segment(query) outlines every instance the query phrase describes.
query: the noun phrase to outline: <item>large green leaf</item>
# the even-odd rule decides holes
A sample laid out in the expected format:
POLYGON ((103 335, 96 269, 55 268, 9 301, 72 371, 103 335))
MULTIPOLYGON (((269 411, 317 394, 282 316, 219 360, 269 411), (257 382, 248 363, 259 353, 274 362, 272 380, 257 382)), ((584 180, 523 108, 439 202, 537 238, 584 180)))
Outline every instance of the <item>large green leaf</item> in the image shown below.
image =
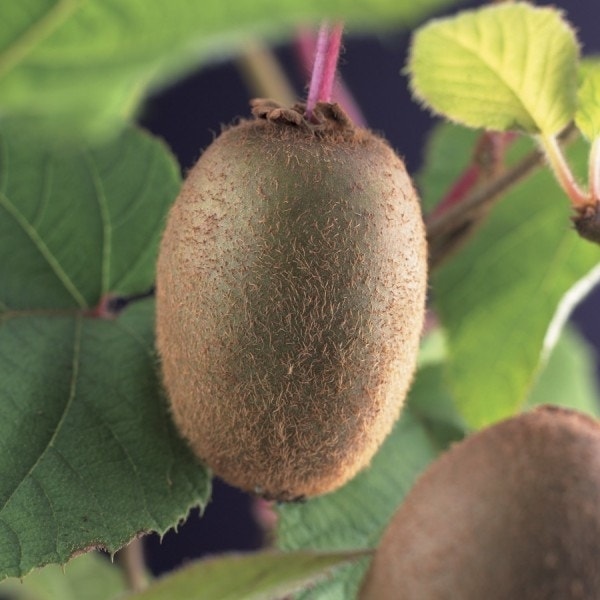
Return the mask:
MULTIPOLYGON (((597 247, 579 238, 570 225, 568 203, 549 173, 544 170, 518 185, 496 206, 490 217, 464 249, 433 275, 433 296, 447 333, 449 382, 460 411, 471 426, 480 427, 512 414, 523 406, 536 376, 547 333, 553 320, 557 329, 577 299, 600 275, 599 269, 592 270, 600 260, 597 247)), ((437 132, 434 145, 440 147, 430 155, 456 163, 454 176, 447 164, 443 170, 431 164, 422 176, 426 195, 448 187, 461 168, 464 156, 470 156, 472 142, 458 129, 447 125, 437 132), (453 149, 451 154, 441 152, 440 148, 453 149)), ((575 167, 585 169, 588 149, 580 143, 569 155, 575 167)), ((522 155, 528 146, 524 143, 516 146, 515 155, 522 155)))
POLYGON ((71 560, 65 568, 57 565, 49 565, 30 574, 24 579, 10 578, 0 583, 0 595, 8 594, 12 600, 113 600, 126 590, 126 584, 124 574, 122 569, 111 563, 104 557, 95 552, 90 552, 71 560))
POLYGON ((517 129, 532 133, 556 134, 573 119, 576 105, 578 46, 574 32, 562 18, 560 12, 552 8, 537 8, 522 2, 511 2, 464 12, 454 17, 432 21, 416 33, 412 45, 408 67, 414 94, 429 107, 452 120, 474 127, 501 130, 517 129))
POLYGON ((0 112, 17 113, 37 120, 52 117, 56 130, 78 131, 84 128, 90 132, 104 131, 130 115, 146 90, 219 53, 236 51, 251 36, 267 36, 274 39, 293 33, 293 25, 315 23, 324 18, 344 19, 355 30, 397 26, 413 22, 430 11, 456 0, 364 0, 360 2, 345 2, 341 0, 315 0, 299 2, 290 0, 202 0, 75 0, 21 0, 0 5, 0 112))
POLYGON ((301 551, 286 553, 265 551, 242 555, 226 555, 193 563, 170 575, 166 576, 144 591, 127 597, 133 600, 244 600, 271 600, 286 596, 327 577, 336 567, 353 562, 364 556, 366 552, 328 552, 301 551))
POLYGON ((6 122, 0 129, 0 305, 12 310, 43 309, 92 308, 108 292, 127 295, 144 291, 153 284, 157 246, 166 211, 177 193, 179 182, 178 167, 162 144, 135 130, 129 130, 113 143, 93 150, 80 145, 73 147, 41 140, 38 133, 19 122, 6 122))
POLYGON ((165 213, 179 186, 174 162, 161 144, 132 130, 109 145, 94 151, 45 145, 31 133, 14 124, 1 130, 0 180, 0 462, 0 577, 23 575, 35 567, 50 563, 65 563, 74 553, 99 545, 113 551, 143 530, 164 532, 185 517, 190 506, 205 503, 209 492, 208 474, 195 461, 172 427, 158 381, 153 335, 154 310, 152 300, 135 303, 116 319, 94 319, 91 310, 104 294, 145 292, 152 285, 157 244, 165 213))
MULTIPOLYGON (((425 368, 419 372, 403 415, 374 458, 369 468, 362 472, 338 491, 313 499, 301 504, 288 504, 279 508, 278 545, 285 550, 305 549, 334 550, 375 547, 383 529, 419 474, 440 452, 441 446, 435 435, 438 430, 429 427, 432 421, 421 414, 417 408, 422 395, 437 393, 441 370, 440 366, 425 368)), ((305 599, 346 600, 355 596, 368 561, 363 560, 360 564, 338 570, 332 579, 301 595, 305 599)))

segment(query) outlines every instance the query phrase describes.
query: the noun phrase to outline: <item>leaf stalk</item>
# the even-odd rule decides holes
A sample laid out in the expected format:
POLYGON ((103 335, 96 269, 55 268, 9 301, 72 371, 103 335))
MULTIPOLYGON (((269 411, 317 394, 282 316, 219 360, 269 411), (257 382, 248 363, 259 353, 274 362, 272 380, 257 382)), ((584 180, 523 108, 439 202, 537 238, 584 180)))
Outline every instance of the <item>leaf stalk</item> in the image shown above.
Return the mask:
POLYGON ((589 177, 590 195, 593 202, 600 202, 600 138, 596 138, 593 142, 591 147, 589 161, 589 177))
POLYGON ((537 140, 555 177, 569 198, 574 209, 578 210, 582 209, 590 204, 590 196, 579 187, 565 158, 560 145, 556 136, 552 135, 539 135, 537 140))

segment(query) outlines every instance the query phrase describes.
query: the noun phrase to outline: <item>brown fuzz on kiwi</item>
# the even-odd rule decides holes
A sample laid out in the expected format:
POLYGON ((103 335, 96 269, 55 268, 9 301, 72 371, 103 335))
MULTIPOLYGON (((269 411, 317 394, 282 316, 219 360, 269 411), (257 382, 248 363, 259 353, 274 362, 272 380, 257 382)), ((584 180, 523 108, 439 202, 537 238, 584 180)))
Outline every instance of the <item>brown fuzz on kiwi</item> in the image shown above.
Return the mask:
POLYGON ((597 421, 574 411, 552 407, 543 407, 483 430, 454 447, 429 467, 413 488, 386 529, 362 588, 360 600, 563 600, 600 598, 600 427, 597 421))
POLYGON ((160 250, 157 277, 157 340, 165 384, 176 424, 197 455, 228 483, 269 498, 289 500, 322 494, 338 487, 367 465, 398 416, 414 370, 423 321, 426 286, 426 253, 424 229, 419 202, 403 163, 383 140, 366 130, 355 128, 337 105, 320 103, 314 112, 316 123, 306 121, 302 105, 287 109, 265 100, 254 101, 254 117, 226 130, 213 142, 190 172, 170 215, 160 250))

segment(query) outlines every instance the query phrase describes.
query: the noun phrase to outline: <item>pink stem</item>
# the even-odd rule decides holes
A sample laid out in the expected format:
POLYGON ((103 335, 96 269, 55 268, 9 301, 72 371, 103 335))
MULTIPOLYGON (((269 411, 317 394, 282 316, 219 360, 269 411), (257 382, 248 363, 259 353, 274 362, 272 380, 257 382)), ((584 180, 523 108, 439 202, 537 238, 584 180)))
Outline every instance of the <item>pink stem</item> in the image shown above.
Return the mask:
POLYGON ((316 46, 316 50, 313 65, 306 110, 306 114, 308 119, 312 118, 312 113, 318 101, 318 97, 320 90, 320 86, 325 65, 325 57, 327 50, 329 34, 329 27, 324 22, 319 31, 316 46))
POLYGON ((341 23, 336 24, 331 31, 328 25, 325 22, 321 27, 318 35, 315 56, 309 90, 306 109, 306 116, 309 120, 312 119, 314 109, 318 102, 329 102, 331 98, 336 69, 339 56, 343 26, 341 23))
POLYGON ((343 24, 339 23, 334 25, 330 34, 321 84, 319 89, 318 100, 325 102, 330 102, 332 94, 334 81, 340 52, 343 29, 343 24))
POLYGON ((557 180, 571 201, 573 208, 582 210, 590 205, 590 195, 585 192, 579 187, 563 153, 557 136, 547 135, 540 135, 538 138, 541 147, 546 157, 548 164, 557 180))
MULTIPOLYGON (((367 127, 367 123, 366 119, 354 97, 341 77, 338 74, 333 83, 332 100, 339 103, 355 125, 362 127, 367 127)), ((316 42, 316 37, 311 30, 300 30, 296 39, 296 50, 300 64, 306 76, 310 77, 312 67, 314 63, 314 58, 316 42)))

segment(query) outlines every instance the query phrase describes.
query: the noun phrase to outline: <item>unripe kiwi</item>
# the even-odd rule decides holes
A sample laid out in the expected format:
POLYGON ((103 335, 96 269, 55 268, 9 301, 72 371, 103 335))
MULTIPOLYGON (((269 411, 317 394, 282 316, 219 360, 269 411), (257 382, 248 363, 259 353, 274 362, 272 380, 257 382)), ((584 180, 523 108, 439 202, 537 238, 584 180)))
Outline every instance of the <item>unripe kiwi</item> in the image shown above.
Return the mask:
POLYGON ((174 421, 197 455, 222 479, 245 490, 284 501, 335 490, 368 463, 396 420, 413 374, 423 320, 426 285, 426 247, 420 205, 403 163, 383 140, 365 130, 355 128, 336 105, 318 104, 315 125, 303 118, 303 108, 283 109, 268 101, 256 101, 255 117, 228 129, 215 140, 191 170, 169 216, 160 251, 157 276, 157 343, 174 421))
POLYGON ((559 408, 543 407, 488 428, 457 445, 430 466, 412 489, 386 529, 362 588, 360 600, 545 600, 600 599, 600 427, 596 421, 577 412, 559 408))

